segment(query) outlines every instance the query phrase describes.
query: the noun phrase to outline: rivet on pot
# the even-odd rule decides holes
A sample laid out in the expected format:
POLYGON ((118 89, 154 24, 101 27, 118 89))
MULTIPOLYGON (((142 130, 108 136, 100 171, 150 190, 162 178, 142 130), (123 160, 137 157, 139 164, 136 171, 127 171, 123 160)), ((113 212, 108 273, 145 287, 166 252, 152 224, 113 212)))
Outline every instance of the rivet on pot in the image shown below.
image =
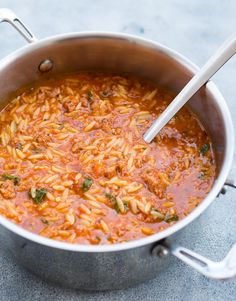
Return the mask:
POLYGON ((162 245, 156 245, 152 250, 152 255, 160 257, 164 257, 168 255, 169 254, 169 250, 165 247, 162 245))
POLYGON ((53 62, 49 59, 47 59, 45 60, 40 63, 38 68, 41 73, 42 71, 42 73, 50 71, 53 67, 53 62))
POLYGON ((227 192, 227 186, 224 185, 219 193, 218 193, 217 197, 219 197, 222 193, 224 196, 227 192))
POLYGON ((224 185, 220 193, 222 194, 226 194, 227 190, 227 187, 225 186, 224 185))

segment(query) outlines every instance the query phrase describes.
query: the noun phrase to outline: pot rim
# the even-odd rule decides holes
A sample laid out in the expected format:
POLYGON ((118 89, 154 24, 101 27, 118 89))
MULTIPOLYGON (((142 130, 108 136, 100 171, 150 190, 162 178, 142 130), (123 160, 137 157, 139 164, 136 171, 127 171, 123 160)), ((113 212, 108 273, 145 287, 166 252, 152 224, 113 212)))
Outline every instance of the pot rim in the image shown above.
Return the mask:
MULTIPOLYGON (((140 247, 157 242, 173 234, 186 226, 204 212, 213 201, 223 187, 232 164, 234 149, 234 134, 233 125, 230 113, 226 103, 222 95, 214 83, 209 81, 206 86, 213 96, 219 107, 221 112, 225 127, 226 133, 225 139, 226 143, 225 153, 221 169, 217 178, 211 190, 205 199, 201 202, 199 206, 195 209, 183 219, 164 230, 158 233, 139 239, 117 244, 107 245, 92 245, 74 244, 50 239, 28 231, 0 215, 0 224, 9 230, 33 242, 57 249, 79 252, 97 253, 104 252, 115 252, 140 247)), ((22 56, 26 55, 32 51, 51 44, 63 42, 64 40, 93 38, 110 39, 120 39, 130 43, 136 44, 162 52, 167 56, 178 62, 187 70, 194 74, 199 70, 199 67, 193 63, 187 58, 176 51, 169 48, 157 42, 130 34, 107 32, 102 32, 86 31, 84 32, 76 32, 57 35, 46 38, 25 46, 15 51, 0 61, 0 71, 9 64, 14 62, 14 60, 22 56)))

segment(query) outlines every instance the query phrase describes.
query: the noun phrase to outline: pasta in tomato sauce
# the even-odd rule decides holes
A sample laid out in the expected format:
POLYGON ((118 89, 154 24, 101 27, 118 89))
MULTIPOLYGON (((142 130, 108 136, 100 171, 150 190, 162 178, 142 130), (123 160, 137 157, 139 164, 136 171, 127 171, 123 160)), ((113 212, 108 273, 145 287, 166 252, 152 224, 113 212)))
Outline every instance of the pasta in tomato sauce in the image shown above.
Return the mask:
POLYGON ((15 98, 10 103, 0 114, 0 214, 28 230, 46 237, 67 242, 83 244, 107 244, 123 242, 144 237, 163 230, 189 214, 205 197, 211 188, 215 178, 216 166, 212 142, 197 118, 185 107, 178 113, 150 144, 145 143, 142 136, 155 118, 164 110, 174 97, 173 93, 152 83, 133 77, 91 72, 69 75, 45 81, 26 89, 15 98))

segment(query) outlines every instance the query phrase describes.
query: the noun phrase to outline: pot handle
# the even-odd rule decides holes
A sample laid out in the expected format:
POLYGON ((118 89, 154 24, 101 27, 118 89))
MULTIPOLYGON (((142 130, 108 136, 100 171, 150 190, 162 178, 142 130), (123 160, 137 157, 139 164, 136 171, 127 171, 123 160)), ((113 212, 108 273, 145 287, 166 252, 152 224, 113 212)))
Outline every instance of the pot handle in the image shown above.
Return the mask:
POLYGON ((1 8, 0 11, 0 23, 3 22, 7 22, 13 26, 25 39, 27 42, 32 43, 38 40, 36 38, 34 35, 25 25, 15 14, 12 10, 5 8, 1 8))
POLYGON ((209 278, 216 279, 227 279, 236 276, 236 245, 235 243, 226 256, 222 261, 216 262, 213 261, 190 250, 186 248, 174 244, 170 246, 163 244, 159 244, 152 249, 152 254, 157 256, 162 257, 170 253, 187 264, 192 267, 199 272, 209 278))
POLYGON ((226 186, 230 186, 231 187, 236 188, 236 179, 230 178, 228 178, 225 183, 226 186))

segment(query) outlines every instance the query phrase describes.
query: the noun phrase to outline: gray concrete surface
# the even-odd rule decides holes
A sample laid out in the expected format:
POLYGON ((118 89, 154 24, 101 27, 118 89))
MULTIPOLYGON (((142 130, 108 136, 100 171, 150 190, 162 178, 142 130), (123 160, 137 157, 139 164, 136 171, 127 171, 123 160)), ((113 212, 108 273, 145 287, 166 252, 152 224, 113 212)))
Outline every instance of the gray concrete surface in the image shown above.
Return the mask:
MULTIPOLYGON (((69 0, 65 1, 55 0, 48 1, 44 0, 35 1, 25 0, 0 0, 0 7, 8 7, 13 9, 30 27, 38 38, 42 38, 52 35, 71 31, 94 30, 105 30, 131 33, 155 40, 177 50, 199 65, 203 64, 207 59, 228 36, 236 31, 236 0, 165 0, 140 0, 121 0, 117 1, 101 0, 69 0)), ((31 274, 15 263, 2 251, 0 245, 0 301, 21 301, 42 300, 50 301, 57 300, 61 301, 90 300, 98 301, 133 300, 155 300, 218 301, 236 301, 236 279, 222 282, 207 279, 183 264, 176 260, 174 264, 156 279, 127 290, 96 293, 83 292, 64 289, 44 281, 31 274)), ((197 251, 213 259, 221 259, 236 240, 236 195, 234 189, 229 189, 227 195, 219 197, 208 210, 195 223, 190 225, 182 237, 181 244, 197 251)), ((215 77, 214 79, 228 102, 236 127, 236 58, 233 58, 215 77)), ((8 24, 0 24, 0 59, 15 49, 25 45, 23 40, 8 24)), ((236 163, 234 163, 231 175, 236 177, 236 163)))

